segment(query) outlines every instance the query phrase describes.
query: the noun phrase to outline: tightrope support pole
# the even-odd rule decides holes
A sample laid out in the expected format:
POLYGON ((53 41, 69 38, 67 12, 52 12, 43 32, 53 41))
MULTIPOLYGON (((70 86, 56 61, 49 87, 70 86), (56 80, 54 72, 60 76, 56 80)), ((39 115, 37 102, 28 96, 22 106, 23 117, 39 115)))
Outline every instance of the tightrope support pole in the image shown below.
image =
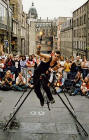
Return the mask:
POLYGON ((11 121, 12 121, 16 114, 19 110, 29 95, 33 89, 33 87, 28 93, 21 103, 15 111, 13 115, 8 121, 4 127, 3 131, 4 130, 6 130, 8 125, 9 125, 11 121))
POLYGON ((16 105, 18 104, 25 93, 25 90, 18 100, 14 107, 18 106, 16 105))
POLYGON ((88 136, 88 134, 81 124, 77 119, 73 112, 71 111, 64 101, 60 95, 56 93, 61 100, 68 110, 72 116, 78 124, 82 129, 84 132, 85 136, 88 136))

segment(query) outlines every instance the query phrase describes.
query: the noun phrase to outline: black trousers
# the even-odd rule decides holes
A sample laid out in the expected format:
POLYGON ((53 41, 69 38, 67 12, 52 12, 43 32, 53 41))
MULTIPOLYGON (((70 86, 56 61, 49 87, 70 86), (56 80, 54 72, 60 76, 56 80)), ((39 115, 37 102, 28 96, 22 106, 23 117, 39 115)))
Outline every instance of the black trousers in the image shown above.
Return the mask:
POLYGON ((41 85, 42 87, 46 93, 49 100, 50 101, 54 100, 53 99, 53 96, 52 95, 49 87, 48 86, 48 80, 47 79, 43 77, 44 78, 40 79, 40 76, 35 73, 34 74, 33 80, 34 84, 34 90, 37 96, 40 100, 42 102, 44 102, 44 98, 41 91, 41 85))

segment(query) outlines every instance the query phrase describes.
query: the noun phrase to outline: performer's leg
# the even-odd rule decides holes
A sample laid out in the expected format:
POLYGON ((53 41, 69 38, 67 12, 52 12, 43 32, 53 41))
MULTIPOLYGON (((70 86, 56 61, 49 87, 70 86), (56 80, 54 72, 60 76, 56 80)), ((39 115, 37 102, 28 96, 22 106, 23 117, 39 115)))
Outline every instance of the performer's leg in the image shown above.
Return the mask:
POLYGON ((34 83, 34 90, 36 94, 40 101, 42 107, 44 104, 44 99, 40 89, 40 83, 38 81, 35 85, 34 83))
POLYGON ((43 88, 45 91, 49 100, 52 101, 54 101, 54 99, 51 93, 50 89, 47 84, 48 84, 46 80, 44 80, 44 82, 42 84, 43 88))

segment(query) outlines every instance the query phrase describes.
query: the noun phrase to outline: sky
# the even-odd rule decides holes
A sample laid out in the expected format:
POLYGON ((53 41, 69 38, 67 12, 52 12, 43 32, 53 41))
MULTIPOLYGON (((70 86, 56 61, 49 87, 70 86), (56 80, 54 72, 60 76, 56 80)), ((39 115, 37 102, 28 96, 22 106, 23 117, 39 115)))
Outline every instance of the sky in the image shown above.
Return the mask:
POLYGON ((34 5, 37 11, 39 19, 41 17, 43 19, 47 18, 48 17, 49 19, 53 19, 55 17, 57 18, 61 16, 62 17, 71 17, 74 10, 75 10, 85 3, 86 2, 89 0, 22 0, 23 6, 24 13, 25 11, 27 14, 32 4, 33 1, 34 3, 34 5))

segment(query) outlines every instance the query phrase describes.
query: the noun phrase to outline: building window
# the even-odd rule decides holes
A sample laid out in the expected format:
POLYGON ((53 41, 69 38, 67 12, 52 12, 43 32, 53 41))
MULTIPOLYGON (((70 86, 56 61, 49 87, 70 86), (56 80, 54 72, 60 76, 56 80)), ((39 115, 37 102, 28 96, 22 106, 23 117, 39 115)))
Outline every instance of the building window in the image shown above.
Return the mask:
POLYGON ((74 38, 75 36, 75 29, 74 31, 74 38))
POLYGON ((86 13, 84 16, 84 24, 86 24, 86 13))
POLYGON ((82 24, 82 17, 80 17, 80 27, 82 24))
POLYGON ((0 23, 5 24, 3 25, 7 25, 7 10, 5 6, 4 8, 4 6, 0 4, 0 23))

